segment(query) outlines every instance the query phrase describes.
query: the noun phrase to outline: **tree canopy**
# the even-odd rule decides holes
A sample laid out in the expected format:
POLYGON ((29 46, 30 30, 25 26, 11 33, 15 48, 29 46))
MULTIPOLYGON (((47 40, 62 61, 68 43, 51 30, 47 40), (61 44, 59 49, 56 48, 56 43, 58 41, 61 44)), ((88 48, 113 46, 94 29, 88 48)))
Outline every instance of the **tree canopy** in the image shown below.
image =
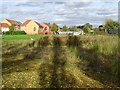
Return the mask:
POLYGON ((15 34, 14 33, 14 25, 12 24, 9 29, 11 35, 15 34))
POLYGON ((77 31, 77 29, 78 31, 77 26, 72 26, 70 29, 70 31, 77 31))
POLYGON ((105 23, 105 29, 108 30, 118 30, 119 24, 119 22, 117 21, 115 21, 111 19, 107 19, 105 23))
POLYGON ((86 23, 83 28, 83 31, 86 33, 90 32, 91 29, 92 31, 92 25, 88 23, 86 23))
POLYGON ((54 23, 52 27, 51 28, 52 31, 58 31, 58 29, 59 27, 54 23))
POLYGON ((64 27, 63 25, 62 31, 67 31, 68 29, 69 28, 65 25, 64 27))

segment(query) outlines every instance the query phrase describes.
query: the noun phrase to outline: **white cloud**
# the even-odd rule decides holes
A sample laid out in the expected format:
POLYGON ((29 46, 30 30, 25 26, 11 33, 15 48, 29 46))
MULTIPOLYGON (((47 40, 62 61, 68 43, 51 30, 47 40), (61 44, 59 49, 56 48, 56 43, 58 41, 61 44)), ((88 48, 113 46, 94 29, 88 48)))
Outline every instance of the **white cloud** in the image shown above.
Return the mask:
MULTIPOLYGON (((97 2, 96 1, 100 2, 98 1, 107 2, 119 2, 119 0, 110 0, 112 1, 108 0, 60 0, 60 2, 97 2)), ((59 2, 58 0, 16 0, 14 1, 21 2, 59 2)), ((8 1, 10 0, 5 0, 8 1)))
POLYGON ((57 18, 53 21, 64 21, 66 19, 61 18, 57 18))
MULTIPOLYGON (((26 18, 27 19, 31 18, 39 22, 55 22, 61 25, 69 25, 67 26, 73 25, 84 24, 88 22, 94 24, 98 24, 103 23, 106 18, 112 18, 116 20, 117 18, 118 13, 117 8, 119 7, 115 6, 117 3, 117 2, 113 4, 114 3, 109 3, 111 5, 108 5, 108 3, 103 3, 106 2, 108 2, 108 0, 96 0, 98 1, 92 0, 77 0, 73 2, 72 0, 62 1, 58 2, 54 2, 57 0, 52 0, 52 2, 51 4, 51 0, 40 0, 42 1, 34 0, 16 0, 13 4, 12 2, 8 4, 9 6, 3 8, 6 8, 4 12, 4 15, 5 17, 8 16, 8 18, 19 20, 23 22, 26 18)), ((115 1, 119 1, 117 0, 114 0, 111 2, 115 1)))

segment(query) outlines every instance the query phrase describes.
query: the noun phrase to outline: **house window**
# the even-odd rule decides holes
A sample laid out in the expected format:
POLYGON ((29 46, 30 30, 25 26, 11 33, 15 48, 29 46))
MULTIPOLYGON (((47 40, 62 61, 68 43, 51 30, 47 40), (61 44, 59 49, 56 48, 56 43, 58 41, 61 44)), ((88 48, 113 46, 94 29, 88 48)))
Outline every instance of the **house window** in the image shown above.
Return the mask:
POLYGON ((34 27, 34 31, 36 31, 36 27, 34 27))

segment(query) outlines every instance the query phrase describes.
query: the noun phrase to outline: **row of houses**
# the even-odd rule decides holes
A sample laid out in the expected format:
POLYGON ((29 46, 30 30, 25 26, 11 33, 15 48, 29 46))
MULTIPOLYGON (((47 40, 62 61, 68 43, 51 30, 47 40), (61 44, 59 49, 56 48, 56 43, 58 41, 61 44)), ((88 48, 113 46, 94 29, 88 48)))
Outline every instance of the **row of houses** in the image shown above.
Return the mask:
POLYGON ((9 31, 9 29, 11 25, 14 25, 15 30, 20 30, 20 27, 21 23, 13 20, 5 19, 4 20, 0 22, 0 30, 3 32, 9 31))
POLYGON ((55 24, 48 24, 43 22, 39 23, 33 20, 27 20, 23 23, 13 20, 8 19, 4 19, 4 20, 0 22, 0 29, 3 33, 7 31, 9 31, 10 26, 13 25, 14 25, 14 30, 20 30, 24 31, 28 34, 51 34, 54 32, 51 31, 51 27, 55 24))

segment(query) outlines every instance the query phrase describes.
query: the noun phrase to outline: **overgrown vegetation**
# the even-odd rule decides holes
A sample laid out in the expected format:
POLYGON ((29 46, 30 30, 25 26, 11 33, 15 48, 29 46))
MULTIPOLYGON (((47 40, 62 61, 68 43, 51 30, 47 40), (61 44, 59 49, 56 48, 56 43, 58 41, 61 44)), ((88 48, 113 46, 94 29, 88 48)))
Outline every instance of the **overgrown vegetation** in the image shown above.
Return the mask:
POLYGON ((118 30, 119 24, 119 22, 117 21, 115 21, 111 19, 107 19, 105 23, 105 25, 104 29, 108 30, 106 31, 111 30, 118 30))
POLYGON ((63 25, 62 31, 68 31, 68 27, 65 25, 64 27, 63 25))
POLYGON ((112 34, 118 34, 118 31, 117 31, 120 25, 120 23, 117 21, 115 21, 111 19, 106 19, 105 24, 104 25, 100 25, 97 27, 93 28, 93 25, 89 23, 83 24, 85 25, 76 26, 72 26, 68 28, 66 25, 62 27, 64 28, 61 29, 61 31, 83 31, 87 34, 95 34, 99 35, 112 34))
POLYGON ((97 35, 93 36, 79 36, 81 37, 73 36, 66 36, 62 37, 54 36, 48 36, 42 37, 33 41, 29 40, 23 40, 18 42, 14 41, 8 42, 10 41, 4 41, 3 44, 3 59, 2 63, 3 68, 2 72, 3 76, 3 81, 2 87, 5 88, 7 87, 12 88, 84 88, 88 87, 95 88, 101 88, 116 87, 114 88, 120 87, 118 79, 118 76, 120 76, 118 71, 119 67, 118 68, 120 54, 118 51, 118 38, 117 36, 103 35, 97 35))

